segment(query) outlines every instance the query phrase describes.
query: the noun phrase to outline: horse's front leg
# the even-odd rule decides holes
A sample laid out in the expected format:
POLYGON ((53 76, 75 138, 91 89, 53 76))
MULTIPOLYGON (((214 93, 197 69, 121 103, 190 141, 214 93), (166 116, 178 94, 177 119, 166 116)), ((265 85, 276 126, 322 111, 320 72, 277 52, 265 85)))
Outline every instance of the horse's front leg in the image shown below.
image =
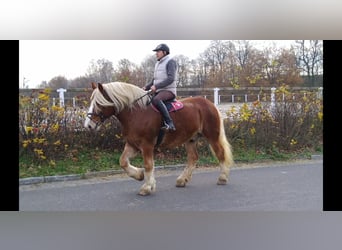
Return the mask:
POLYGON ((137 180, 142 181, 144 178, 144 171, 142 168, 138 168, 130 164, 130 163, 129 159, 137 155, 138 151, 138 150, 131 146, 130 144, 126 143, 124 149, 124 150, 120 157, 120 165, 122 168, 127 174, 129 176, 137 180))
POLYGON ((150 194, 156 190, 156 181, 154 175, 154 165, 153 150, 153 146, 145 146, 142 150, 142 154, 144 162, 145 174, 144 172, 145 178, 145 182, 140 189, 139 194, 144 196, 150 194))

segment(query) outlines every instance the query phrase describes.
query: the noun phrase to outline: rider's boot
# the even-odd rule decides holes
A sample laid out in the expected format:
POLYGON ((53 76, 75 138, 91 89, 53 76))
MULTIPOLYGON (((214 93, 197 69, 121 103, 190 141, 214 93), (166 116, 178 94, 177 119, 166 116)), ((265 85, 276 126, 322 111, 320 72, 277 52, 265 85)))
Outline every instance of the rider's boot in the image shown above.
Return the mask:
POLYGON ((175 131, 176 129, 173 122, 172 118, 171 118, 169 113, 167 109, 167 108, 162 100, 159 100, 156 105, 162 116, 164 121, 164 126, 161 128, 164 130, 170 130, 175 131))

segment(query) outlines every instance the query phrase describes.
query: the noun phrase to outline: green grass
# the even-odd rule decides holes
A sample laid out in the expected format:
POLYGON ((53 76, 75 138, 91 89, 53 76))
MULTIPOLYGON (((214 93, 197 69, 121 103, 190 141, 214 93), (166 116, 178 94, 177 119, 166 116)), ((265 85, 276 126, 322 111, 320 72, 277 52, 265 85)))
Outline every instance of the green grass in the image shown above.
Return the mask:
MULTIPOLYGON (((69 174, 83 174, 91 172, 110 170, 121 170, 119 163, 119 158, 122 152, 112 152, 92 151, 79 153, 77 158, 70 159, 68 158, 57 160, 53 164, 49 163, 33 164, 33 160, 28 158, 22 157, 19 158, 19 178, 23 178, 41 176, 68 175, 69 174)), ((268 152, 249 150, 237 150, 233 151, 235 163, 251 163, 269 161, 284 161, 301 158, 301 159, 305 158, 308 159, 313 154, 321 154, 322 149, 316 149, 316 152, 311 152, 309 149, 301 152, 294 152, 288 153, 275 151, 268 152)), ((184 164, 186 163, 186 156, 184 151, 179 150, 175 152, 170 151, 155 154, 155 166, 167 165, 184 164)), ((218 163, 217 159, 213 157, 208 148, 198 150, 200 156, 197 166, 214 166, 218 163)), ((131 164, 137 167, 143 167, 143 160, 140 155, 131 159, 131 164)))

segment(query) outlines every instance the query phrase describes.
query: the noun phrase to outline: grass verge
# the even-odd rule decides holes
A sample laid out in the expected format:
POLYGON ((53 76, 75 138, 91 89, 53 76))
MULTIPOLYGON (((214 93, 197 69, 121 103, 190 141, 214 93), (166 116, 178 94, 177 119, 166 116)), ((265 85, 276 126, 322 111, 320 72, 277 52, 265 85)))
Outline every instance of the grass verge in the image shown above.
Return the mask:
MULTIPOLYGON (((43 164, 33 164, 31 159, 23 157, 20 157, 19 162, 19 178, 23 178, 43 176, 68 175, 71 174, 84 174, 94 172, 110 170, 121 170, 119 164, 120 152, 108 152, 98 151, 86 152, 86 151, 79 154, 77 158, 67 158, 43 164)), ((234 151, 235 163, 250 163, 276 161, 284 161, 298 159, 309 159, 312 154, 322 154, 321 150, 314 152, 307 150, 299 152, 267 152, 251 150, 234 151)), ((185 152, 181 153, 165 152, 167 153, 155 153, 155 166, 160 166, 182 164, 186 164, 186 157, 185 152)), ((209 150, 205 150, 199 153, 200 157, 197 166, 214 166, 218 163, 217 159, 212 156, 209 150)), ((136 157, 131 159, 131 164, 137 167, 143 167, 143 160, 141 156, 136 157)))

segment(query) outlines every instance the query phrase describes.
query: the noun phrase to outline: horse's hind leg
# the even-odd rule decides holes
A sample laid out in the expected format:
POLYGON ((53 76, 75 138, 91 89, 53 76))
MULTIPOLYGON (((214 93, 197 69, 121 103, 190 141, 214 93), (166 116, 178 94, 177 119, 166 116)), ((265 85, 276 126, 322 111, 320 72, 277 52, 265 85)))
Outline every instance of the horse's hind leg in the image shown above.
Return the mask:
POLYGON ((135 179, 140 181, 144 179, 144 173, 143 169, 135 167, 136 166, 131 165, 129 159, 137 155, 138 151, 138 150, 131 146, 130 144, 126 143, 124 149, 123 153, 121 154, 119 162, 120 162, 120 165, 122 168, 127 174, 129 176, 135 179))
POLYGON ((189 182, 190 181, 192 177, 192 173, 196 166, 196 164, 198 160, 198 154, 196 146, 196 141, 194 140, 190 140, 189 142, 185 143, 185 147, 187 154, 187 164, 184 169, 180 176, 177 178, 176 185, 178 187, 185 187, 188 181, 189 182))
POLYGON ((226 139, 226 137, 222 135, 217 142, 213 143, 210 143, 210 147, 213 153, 215 154, 219 161, 220 170, 220 174, 217 183, 219 185, 223 185, 227 184, 230 171, 230 167, 233 163, 233 158, 230 145, 226 139))

